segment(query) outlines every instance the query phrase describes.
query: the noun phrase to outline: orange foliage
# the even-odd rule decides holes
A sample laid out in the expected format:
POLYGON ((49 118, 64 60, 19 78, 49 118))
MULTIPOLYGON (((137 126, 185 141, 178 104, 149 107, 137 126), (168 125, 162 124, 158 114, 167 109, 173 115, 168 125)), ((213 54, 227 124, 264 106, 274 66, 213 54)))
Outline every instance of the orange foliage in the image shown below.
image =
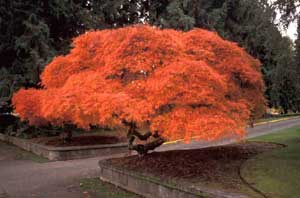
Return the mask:
POLYGON ((264 111, 263 82, 260 70, 260 62, 249 55, 234 43, 222 39, 215 33, 200 29, 184 32, 167 29, 163 30, 150 26, 138 25, 119 29, 88 32, 76 38, 73 43, 74 47, 68 55, 56 57, 46 68, 41 77, 44 89, 38 90, 21 90, 14 95, 13 102, 16 111, 23 120, 28 120, 33 125, 41 125, 47 122, 56 125, 61 125, 66 122, 75 124, 79 127, 86 128, 92 125, 115 127, 122 127, 122 120, 136 123, 141 127, 146 127, 153 131, 158 131, 161 136, 170 140, 183 138, 188 142, 192 136, 204 140, 213 140, 233 135, 243 136, 248 121, 251 115, 259 116, 264 111))

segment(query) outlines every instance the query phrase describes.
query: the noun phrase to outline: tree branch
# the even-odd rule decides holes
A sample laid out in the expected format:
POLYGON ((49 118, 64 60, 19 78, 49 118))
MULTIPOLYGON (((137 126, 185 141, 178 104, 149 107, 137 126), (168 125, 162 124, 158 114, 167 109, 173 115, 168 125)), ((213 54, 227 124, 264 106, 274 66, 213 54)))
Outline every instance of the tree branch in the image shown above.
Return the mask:
POLYGON ((166 140, 164 138, 160 137, 158 133, 156 132, 153 133, 150 131, 144 134, 141 134, 141 133, 137 131, 137 128, 135 123, 129 123, 124 121, 123 123, 128 126, 129 126, 127 137, 128 137, 128 146, 129 150, 133 150, 137 151, 139 155, 145 155, 149 152, 147 151, 153 150, 158 147, 162 145, 166 140), (155 138, 155 140, 151 142, 143 144, 138 144, 134 145, 134 140, 135 142, 136 136, 139 140, 144 141, 146 141, 151 137, 155 138))
POLYGON ((134 130, 132 135, 136 136, 139 140, 145 141, 149 139, 152 135, 152 133, 150 131, 145 134, 142 134, 135 130, 134 130))
POLYGON ((143 156, 147 154, 150 150, 154 150, 156 148, 160 146, 167 141, 165 139, 160 137, 161 138, 158 138, 151 142, 144 144, 131 145, 129 148, 130 150, 134 150, 138 152, 139 155, 143 156))

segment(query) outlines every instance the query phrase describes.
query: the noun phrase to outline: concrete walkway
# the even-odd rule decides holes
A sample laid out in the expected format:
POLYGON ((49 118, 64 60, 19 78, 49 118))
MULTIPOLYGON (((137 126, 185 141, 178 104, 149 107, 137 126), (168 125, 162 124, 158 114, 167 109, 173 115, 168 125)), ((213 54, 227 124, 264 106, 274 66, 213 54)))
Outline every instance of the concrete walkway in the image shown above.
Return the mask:
POLYGON ((87 178, 91 177, 94 178, 98 176, 98 170, 97 163, 99 160, 104 158, 98 157, 100 158, 93 158, 81 160, 66 161, 43 163, 37 163, 27 160, 0 160, 0 191, 2 188, 2 194, 6 194, 9 197, 13 197, 28 198, 26 197, 51 198, 74 198, 85 197, 83 193, 80 191, 79 180, 82 178, 87 178))
MULTIPOLYGON (((0 198, 6 197, 27 198, 82 198, 89 197, 80 191, 79 180, 82 178, 94 178, 98 176, 98 167, 97 162, 104 158, 102 157, 78 160, 43 163, 38 163, 28 160, 19 160, 12 157, 12 156, 17 148, 0 142, 0 198)), ((252 129, 248 129, 248 137, 252 137, 275 132, 279 130, 296 126, 300 126, 300 118, 285 121, 257 126, 252 129)), ((209 146, 229 143, 232 142, 228 140, 209 144, 207 143, 194 141, 189 144, 177 143, 179 144, 165 145, 158 150, 185 149, 192 149, 201 148, 209 146)), ((111 157, 119 157, 125 154, 120 155, 110 156, 111 157)))
MULTIPOLYGON (((295 118, 291 119, 278 122, 274 122, 274 121, 264 124, 255 126, 254 128, 248 128, 247 131, 247 138, 251 138, 256 137, 267 134, 275 133, 280 130, 290 128, 294 126, 300 126, 300 118, 295 118)), ((192 141, 192 142, 188 144, 180 143, 164 145, 156 150, 162 151, 171 150, 192 149, 202 148, 206 147, 224 145, 236 142, 236 140, 232 139, 225 139, 225 140, 213 142, 192 141)))

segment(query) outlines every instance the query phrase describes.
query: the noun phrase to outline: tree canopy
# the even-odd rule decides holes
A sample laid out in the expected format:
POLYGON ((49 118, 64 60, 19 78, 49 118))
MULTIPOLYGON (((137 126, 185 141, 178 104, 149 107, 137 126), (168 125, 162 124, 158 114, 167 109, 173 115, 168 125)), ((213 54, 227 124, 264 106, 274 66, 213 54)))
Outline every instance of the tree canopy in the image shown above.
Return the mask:
POLYGON ((56 55, 68 53, 70 43, 73 37, 91 29, 105 29, 116 28, 138 23, 148 23, 163 28, 170 28, 187 31, 193 28, 203 28, 218 32, 222 38, 236 42, 253 56, 262 62, 262 69, 266 86, 266 97, 269 102, 269 106, 294 111, 299 110, 299 100, 291 100, 295 93, 299 94, 299 87, 294 79, 295 69, 294 65, 295 51, 292 44, 288 39, 283 37, 278 29, 278 22, 275 20, 279 9, 282 13, 282 22, 288 22, 298 16, 296 10, 299 4, 298 0, 291 1, 281 0, 272 1, 262 0, 249 1, 245 0, 176 0, 172 1, 166 0, 159 1, 147 0, 133 0, 129 1, 121 0, 110 1, 106 0, 39 1, 4 0, 0 4, 0 41, 0 55, 2 62, 0 66, 0 108, 5 107, 6 111, 10 111, 9 104, 12 93, 22 87, 38 87, 40 80, 39 76, 48 62, 56 55), (293 60, 288 60, 283 61, 283 57, 292 57, 293 60), (280 76, 283 71, 285 78, 280 76), (280 99, 286 97, 290 99, 280 99))
POLYGON ((150 134, 162 143, 162 138, 171 140, 182 138, 188 141, 193 137, 203 140, 214 140, 234 135, 243 136, 245 128, 250 117, 260 117, 264 111, 263 82, 260 70, 260 62, 252 57, 234 43, 222 39, 215 33, 200 29, 184 32, 169 29, 163 30, 150 26, 139 25, 113 30, 94 31, 86 33, 76 38, 73 43, 74 47, 68 55, 56 57, 45 69, 41 76, 43 89, 22 89, 13 96, 13 103, 16 111, 22 119, 29 120, 30 124, 37 125, 49 124, 60 125, 71 123, 83 128, 88 128, 92 125, 114 127, 124 127, 124 124, 133 127, 136 134, 135 128, 146 129, 150 130, 150 134))

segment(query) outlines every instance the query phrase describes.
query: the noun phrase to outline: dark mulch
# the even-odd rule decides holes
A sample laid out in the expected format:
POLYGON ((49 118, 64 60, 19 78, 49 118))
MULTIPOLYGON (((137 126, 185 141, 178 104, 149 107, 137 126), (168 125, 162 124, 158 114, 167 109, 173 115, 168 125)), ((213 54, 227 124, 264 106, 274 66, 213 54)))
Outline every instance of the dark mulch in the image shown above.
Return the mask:
POLYGON ((55 138, 47 141, 45 144, 49 146, 61 147, 76 146, 88 146, 95 145, 110 144, 114 144, 121 143, 127 141, 123 138, 119 138, 114 136, 76 136, 78 137, 73 137, 71 141, 69 142, 64 142, 63 139, 59 138, 55 138))
POLYGON ((270 143, 250 142, 246 142, 244 143, 234 144, 232 145, 215 147, 193 150, 181 150, 162 152, 154 152, 144 157, 134 156, 109 160, 108 162, 118 167, 142 173, 147 173, 165 179, 173 179, 186 180, 190 182, 206 182, 221 183, 226 186, 231 187, 236 187, 235 185, 241 182, 238 171, 242 163, 246 160, 257 154, 277 148, 282 147, 279 145, 270 143))

